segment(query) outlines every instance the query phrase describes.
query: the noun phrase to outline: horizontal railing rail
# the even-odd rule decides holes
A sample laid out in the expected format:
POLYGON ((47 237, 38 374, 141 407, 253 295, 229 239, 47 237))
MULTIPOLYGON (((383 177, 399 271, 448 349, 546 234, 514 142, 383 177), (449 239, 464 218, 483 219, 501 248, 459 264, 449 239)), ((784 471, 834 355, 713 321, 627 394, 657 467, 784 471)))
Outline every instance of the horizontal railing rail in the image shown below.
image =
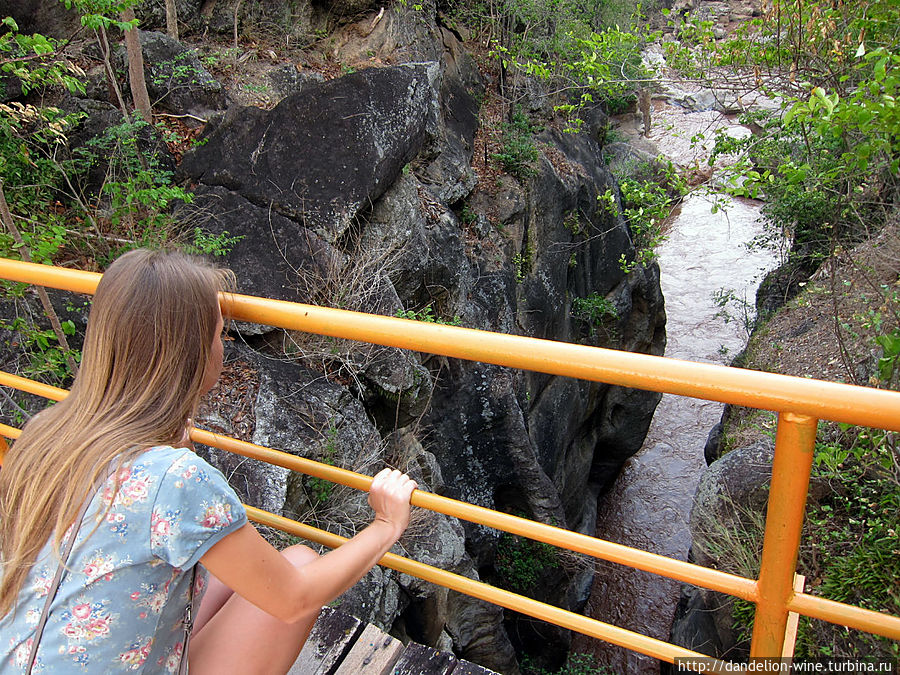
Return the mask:
MULTIPOLYGON (((900 393, 564 343, 325 308, 228 293, 222 297, 223 312, 240 320, 554 374, 771 410, 780 413, 760 577, 753 580, 658 555, 417 490, 412 497, 413 505, 746 599, 758 605, 750 654, 761 656, 780 655, 788 611, 900 640, 900 618, 794 591, 792 586, 818 418, 900 431, 900 393)), ((402 558, 387 556, 382 564, 485 600, 670 662, 680 656, 700 656, 688 650, 557 608, 402 558)), ((195 428, 190 437, 196 441, 365 491, 372 479, 360 474, 195 428)), ((0 259, 0 278, 92 294, 101 275, 0 259)), ((248 506, 252 518, 328 546, 339 545, 341 538, 248 506)), ((56 401, 66 395, 64 390, 0 372, 0 383, 56 401)), ((0 434, 14 439, 17 429, 0 424, 0 434)))
MULTIPOLYGON (((222 309, 233 319, 284 328, 534 371, 781 412, 792 412, 850 424, 900 431, 900 394, 883 390, 601 348, 362 313, 237 294, 223 294, 222 309)), ((0 259, 0 278, 82 293, 93 294, 101 274, 0 259)))

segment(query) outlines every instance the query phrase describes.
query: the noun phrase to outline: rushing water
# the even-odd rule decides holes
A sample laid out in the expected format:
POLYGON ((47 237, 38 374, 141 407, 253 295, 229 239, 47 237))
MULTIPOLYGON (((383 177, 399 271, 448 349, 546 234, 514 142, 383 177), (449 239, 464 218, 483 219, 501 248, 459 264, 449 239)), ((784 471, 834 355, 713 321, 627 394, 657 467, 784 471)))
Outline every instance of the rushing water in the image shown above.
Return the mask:
MULTIPOLYGON (((744 245, 762 233, 758 202, 736 200, 725 210, 712 214, 710 198, 694 193, 687 198, 670 225, 668 238, 658 249, 661 283, 667 307, 667 357, 696 361, 726 363, 743 347, 747 339, 742 300, 752 304, 763 273, 777 264, 774 252, 744 245), (725 309, 727 321, 713 295, 726 291, 736 298, 725 309)), ((684 560, 690 544, 688 521, 693 495, 705 465, 703 449, 709 432, 721 416, 722 404, 664 394, 642 450, 626 463, 611 491, 600 500, 597 537, 684 560)), ((588 616, 668 641, 671 622, 679 593, 680 583, 622 566, 600 561, 587 610, 588 616)), ((692 166, 704 153, 704 148, 692 148, 688 139, 722 124, 730 125, 729 133, 742 134, 748 131, 715 113, 687 113, 667 106, 657 108, 651 138, 663 153, 682 166, 692 166)), ((572 649, 592 653, 615 674, 659 673, 658 660, 603 643, 578 637, 572 649)))

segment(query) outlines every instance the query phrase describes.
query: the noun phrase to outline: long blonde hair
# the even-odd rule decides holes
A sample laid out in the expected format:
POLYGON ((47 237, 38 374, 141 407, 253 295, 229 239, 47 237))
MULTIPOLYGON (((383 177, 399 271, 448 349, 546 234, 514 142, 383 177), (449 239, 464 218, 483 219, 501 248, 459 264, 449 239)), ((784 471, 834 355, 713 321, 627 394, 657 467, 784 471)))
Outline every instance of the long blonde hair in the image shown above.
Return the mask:
POLYGON ((103 275, 94 297, 83 350, 83 362, 67 398, 32 418, 6 455, 0 476, 0 558, 3 562, 0 583, 0 619, 13 608, 26 576, 51 535, 58 556, 61 538, 74 521, 84 500, 90 497, 91 487, 114 461, 121 467, 152 445, 175 445, 182 437, 187 419, 195 413, 218 318, 218 292, 231 284, 231 274, 181 254, 161 251, 136 250, 119 257, 103 275))

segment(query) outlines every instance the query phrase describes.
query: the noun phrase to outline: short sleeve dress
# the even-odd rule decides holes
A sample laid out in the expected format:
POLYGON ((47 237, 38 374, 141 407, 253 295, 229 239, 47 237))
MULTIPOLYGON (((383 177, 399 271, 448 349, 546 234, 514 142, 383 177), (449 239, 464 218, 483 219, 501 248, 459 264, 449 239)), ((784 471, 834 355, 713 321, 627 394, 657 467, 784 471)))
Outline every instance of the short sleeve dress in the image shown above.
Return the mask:
MULTIPOLYGON (((140 455, 96 492, 78 531, 76 542, 51 608, 38 651, 33 673, 175 673, 179 667, 184 635, 182 621, 189 597, 191 569, 216 542, 248 522, 244 508, 222 473, 185 448, 155 447, 140 455)), ((49 543, 43 548, 20 593, 16 608, 0 622, 0 675, 24 673, 39 618, 58 564, 49 543)), ((208 576, 201 565, 198 570, 195 592, 199 603, 208 576)))

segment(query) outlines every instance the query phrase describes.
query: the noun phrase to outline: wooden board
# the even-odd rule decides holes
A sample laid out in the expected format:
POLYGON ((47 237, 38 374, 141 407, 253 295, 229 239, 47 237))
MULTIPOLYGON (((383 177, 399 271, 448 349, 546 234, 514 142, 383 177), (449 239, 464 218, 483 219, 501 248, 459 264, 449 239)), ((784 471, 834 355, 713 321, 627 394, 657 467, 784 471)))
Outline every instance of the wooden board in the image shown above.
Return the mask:
POLYGON ((489 670, 479 665, 463 660, 458 660, 454 668, 451 673, 451 675, 498 675, 493 671, 489 670))
POLYGON ((298 658, 287 675, 328 675, 351 648, 356 638, 363 630, 361 621, 357 618, 330 608, 324 607, 307 640, 298 658))
POLYGON ((375 626, 368 624, 357 638, 355 643, 346 655, 338 668, 334 671, 334 675, 389 675, 394 665, 399 658, 403 650, 403 646, 401 642, 383 632, 375 626))
MULTIPOLYGON (((782 657, 788 658, 793 657, 799 622, 799 614, 793 612, 789 612, 786 627, 785 638, 782 651, 782 657)), ((803 592, 805 584, 805 576, 795 574, 794 579, 793 590, 798 593, 803 592)))
POLYGON ((430 647, 411 642, 406 647, 391 671, 391 675, 421 675, 425 673, 429 675, 450 675, 454 670, 456 659, 453 654, 438 651, 430 647))

